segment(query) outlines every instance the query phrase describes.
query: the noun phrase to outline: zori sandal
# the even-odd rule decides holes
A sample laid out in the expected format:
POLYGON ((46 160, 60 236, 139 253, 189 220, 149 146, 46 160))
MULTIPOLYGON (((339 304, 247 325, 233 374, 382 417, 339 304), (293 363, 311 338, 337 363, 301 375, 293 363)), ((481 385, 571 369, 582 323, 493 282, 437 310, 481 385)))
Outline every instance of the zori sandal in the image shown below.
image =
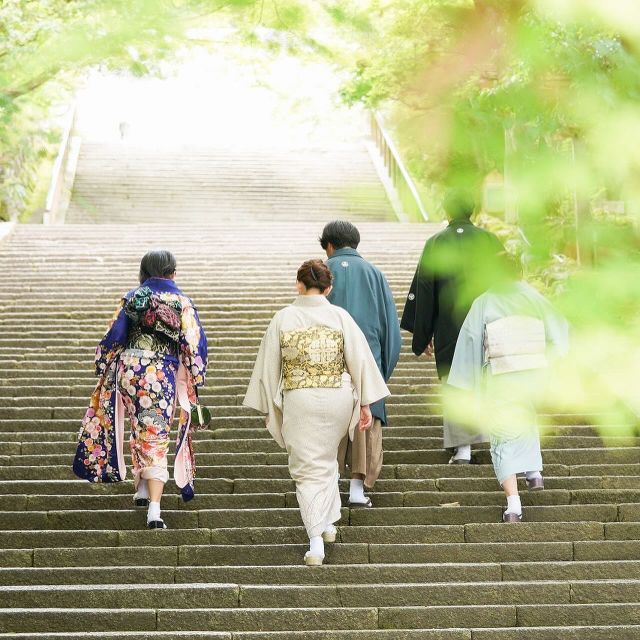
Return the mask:
POLYGON ((373 506, 371 500, 368 496, 365 502, 355 502, 349 501, 348 503, 348 507, 351 508, 370 508, 373 506))
POLYGON ((310 566, 320 566, 323 564, 324 556, 315 555, 308 551, 307 551, 304 556, 305 565, 310 566))

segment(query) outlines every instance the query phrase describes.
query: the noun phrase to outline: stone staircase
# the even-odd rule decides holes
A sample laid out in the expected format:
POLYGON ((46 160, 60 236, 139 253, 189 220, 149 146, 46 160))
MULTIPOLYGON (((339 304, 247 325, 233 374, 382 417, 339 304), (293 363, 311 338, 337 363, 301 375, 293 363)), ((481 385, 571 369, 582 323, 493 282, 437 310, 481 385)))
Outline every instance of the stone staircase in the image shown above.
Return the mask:
MULTIPOLYGON (((154 192, 125 208, 125 196, 115 198, 123 172, 113 184, 87 146, 68 224, 60 227, 20 227, 0 249, 4 299, 0 322, 0 638, 81 638, 267 640, 560 640, 631 640, 640 638, 640 449, 636 438, 612 438, 608 448, 581 416, 543 415, 549 427, 544 443, 546 491, 523 495, 526 523, 501 525, 502 498, 485 448, 477 450, 477 466, 449 466, 442 448, 439 391, 433 362, 411 356, 407 341, 391 384, 390 423, 385 432, 385 464, 369 510, 343 510, 337 543, 329 546, 325 566, 312 568, 301 564, 306 542, 284 454, 269 437, 260 418, 240 406, 261 335, 273 313, 293 299, 295 270, 304 259, 322 256, 316 240, 324 221, 344 212, 331 210, 334 200, 293 213, 309 196, 297 194, 278 217, 272 193, 260 205, 261 182, 251 198, 259 213, 233 218, 234 191, 222 207, 204 197, 174 218, 154 192), (211 344, 208 384, 202 398, 215 415, 211 431, 197 433, 197 499, 183 505, 171 481, 162 508, 170 530, 146 531, 145 512, 133 509, 131 481, 109 486, 77 481, 70 471, 76 434, 93 385, 92 353, 122 293, 134 285, 140 257, 147 249, 163 246, 178 256, 178 282, 198 304, 211 344), (82 207, 79 196, 95 198, 97 217, 82 207), (92 188, 89 176, 101 177, 104 189, 92 188), (126 220, 144 224, 112 224, 126 220)), ((436 227, 361 221, 362 253, 382 268, 401 305, 424 240, 436 227)))
POLYGON ((315 149, 219 149, 191 144, 159 147, 138 146, 125 143, 84 143, 81 148, 72 203, 67 214, 67 222, 119 223, 127 222, 151 223, 159 219, 199 222, 205 219, 234 220, 247 217, 269 221, 274 217, 296 219, 304 212, 305 219, 325 220, 342 217, 378 220, 393 219, 394 215, 364 144, 356 139, 353 143, 315 149))

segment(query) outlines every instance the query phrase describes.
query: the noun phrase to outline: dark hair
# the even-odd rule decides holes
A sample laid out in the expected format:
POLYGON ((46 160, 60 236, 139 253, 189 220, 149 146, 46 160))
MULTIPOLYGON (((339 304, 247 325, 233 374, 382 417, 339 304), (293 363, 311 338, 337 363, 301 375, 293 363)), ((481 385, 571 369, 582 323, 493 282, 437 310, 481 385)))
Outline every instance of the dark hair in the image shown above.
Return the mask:
POLYGON ((450 189, 445 194, 443 202, 443 207, 447 215, 450 220, 463 219, 469 219, 474 212, 476 205, 475 199, 470 192, 462 189, 450 189))
POLYGON ((319 241, 323 249, 326 249, 329 243, 333 245, 335 249, 340 249, 346 247, 357 248, 360 242, 360 234, 357 228, 351 222, 340 220, 336 220, 325 225, 319 241))
POLYGON ((164 250, 153 250, 146 253, 143 257, 140 264, 139 278, 140 284, 152 277, 165 278, 170 277, 176 270, 176 260, 174 256, 171 252, 164 250))
POLYGON ((501 251, 497 256, 498 263, 502 277, 503 277, 509 280, 518 280, 522 279, 523 275, 522 263, 519 258, 505 251, 501 251))
POLYGON ((332 282, 332 275, 330 270, 322 260, 317 259, 313 259, 304 262, 297 271, 297 280, 305 285, 306 289, 316 288, 323 292, 331 286, 332 282))

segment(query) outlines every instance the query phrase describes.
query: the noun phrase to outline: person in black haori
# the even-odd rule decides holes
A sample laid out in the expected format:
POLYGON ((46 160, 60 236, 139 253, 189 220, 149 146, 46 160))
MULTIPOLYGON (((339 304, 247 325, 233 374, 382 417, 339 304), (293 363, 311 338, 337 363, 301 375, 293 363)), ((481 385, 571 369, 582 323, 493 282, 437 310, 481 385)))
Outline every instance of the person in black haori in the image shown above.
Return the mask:
MULTIPOLYGON (((491 274, 488 265, 493 263, 492 258, 505 249, 494 234, 474 225, 470 219, 475 207, 475 202, 469 194, 461 190, 450 190, 446 195, 443 205, 449 221, 447 228, 427 240, 408 293, 401 321, 401 327, 413 334, 412 349, 415 355, 434 354, 439 379, 445 385, 453 358, 457 339, 463 322, 475 298, 483 293, 491 285, 491 274)), ((445 411, 443 429, 443 447, 452 451, 451 464, 468 464, 471 459, 471 444, 488 441, 486 436, 466 430, 449 419, 445 411)))

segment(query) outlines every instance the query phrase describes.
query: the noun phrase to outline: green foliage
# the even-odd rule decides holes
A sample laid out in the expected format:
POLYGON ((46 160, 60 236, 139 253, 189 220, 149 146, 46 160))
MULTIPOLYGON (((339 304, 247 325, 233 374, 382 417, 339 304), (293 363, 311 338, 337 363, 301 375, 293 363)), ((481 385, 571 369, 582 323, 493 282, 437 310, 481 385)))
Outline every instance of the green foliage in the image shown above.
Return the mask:
POLYGON ((140 75, 151 71, 156 61, 168 55, 185 40, 185 31, 195 11, 202 8, 202 2, 185 3, 161 0, 4 0, 0 6, 0 219, 14 216, 23 209, 38 170, 39 158, 50 154, 49 134, 54 132, 48 123, 48 111, 50 104, 68 99, 68 90, 79 75, 91 66, 128 70, 140 75))
POLYGON ((597 410, 621 423, 637 421, 640 407, 632 380, 637 379, 640 307, 640 241, 637 231, 640 214, 640 148, 636 142, 640 133, 640 4, 599 0, 477 0, 468 2, 389 0, 372 19, 376 35, 362 39, 358 57, 351 64, 352 78, 343 92, 345 100, 383 109, 394 126, 401 148, 414 172, 437 191, 452 186, 479 190, 483 177, 494 171, 505 174, 507 193, 518 213, 518 226, 485 217, 480 222, 499 233, 510 251, 523 256, 530 282, 553 296, 572 323, 574 350, 569 361, 548 377, 554 382, 545 391, 551 403, 571 411, 597 410), (576 212, 580 255, 584 265, 577 269, 576 212), (605 201, 616 201, 611 211, 605 201))

